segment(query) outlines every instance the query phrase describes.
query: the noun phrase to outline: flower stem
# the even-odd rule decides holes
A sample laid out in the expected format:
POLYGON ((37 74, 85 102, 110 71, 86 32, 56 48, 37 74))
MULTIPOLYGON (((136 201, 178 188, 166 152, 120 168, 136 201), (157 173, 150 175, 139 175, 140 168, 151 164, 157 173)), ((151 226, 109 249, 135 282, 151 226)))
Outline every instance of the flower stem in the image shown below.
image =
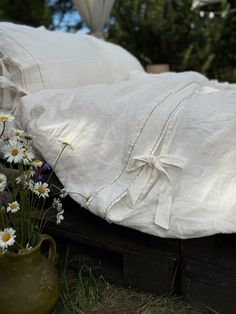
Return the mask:
POLYGON ((3 127, 2 131, 0 135, 0 139, 4 133, 6 124, 4 120, 3 123, 3 127))

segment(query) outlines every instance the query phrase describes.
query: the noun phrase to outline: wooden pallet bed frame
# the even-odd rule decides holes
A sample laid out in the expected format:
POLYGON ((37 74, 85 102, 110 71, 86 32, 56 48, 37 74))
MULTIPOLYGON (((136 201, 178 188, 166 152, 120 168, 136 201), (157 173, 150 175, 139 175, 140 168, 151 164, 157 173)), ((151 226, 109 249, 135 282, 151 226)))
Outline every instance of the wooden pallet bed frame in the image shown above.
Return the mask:
POLYGON ((169 294, 176 293, 182 295, 189 302, 193 304, 200 304, 222 314, 236 314, 236 235, 216 235, 202 238, 185 240, 160 238, 124 227, 109 223, 82 208, 69 197, 65 204, 65 220, 61 226, 52 223, 48 224, 47 231, 57 238, 59 252, 65 255, 65 250, 69 247, 69 253, 73 260, 73 267, 78 268, 85 263, 91 267, 93 271, 111 282, 139 289, 152 291, 158 294, 169 294))
MULTIPOLYGON (((189 302, 193 304, 200 304, 221 314, 236 314, 236 234, 223 235, 219 234, 212 236, 186 240, 161 238, 118 225, 111 224, 82 208, 68 196, 64 201, 65 219, 61 226, 51 222, 47 224, 46 231, 56 238, 59 253, 63 256, 68 251, 73 260, 71 266, 77 269, 84 264, 90 266, 95 274, 101 275, 110 282, 167 295, 174 293, 181 295, 189 302)), ((0 170, 9 177, 18 175, 15 170, 6 168, 5 162, 0 163, 0 170)), ((57 186, 63 187, 54 175, 51 181, 57 186)))

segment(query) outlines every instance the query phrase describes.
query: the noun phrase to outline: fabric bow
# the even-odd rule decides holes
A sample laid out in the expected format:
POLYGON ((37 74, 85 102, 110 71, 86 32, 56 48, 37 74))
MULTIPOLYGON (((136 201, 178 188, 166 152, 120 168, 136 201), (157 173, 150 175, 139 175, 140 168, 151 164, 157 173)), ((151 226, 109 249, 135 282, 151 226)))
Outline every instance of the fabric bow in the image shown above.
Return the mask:
POLYGON ((176 156, 168 154, 158 155, 160 156, 148 155, 140 155, 132 158, 130 164, 128 168, 128 172, 138 171, 139 170, 141 171, 138 175, 133 185, 129 189, 127 195, 133 207, 135 205, 140 196, 146 197, 152 188, 156 189, 156 195, 160 194, 159 195, 155 218, 155 223, 165 229, 169 229, 169 221, 172 203, 172 183, 169 175, 165 167, 172 167, 183 168, 186 162, 183 158, 176 156), (159 184, 156 184, 158 179, 159 184))

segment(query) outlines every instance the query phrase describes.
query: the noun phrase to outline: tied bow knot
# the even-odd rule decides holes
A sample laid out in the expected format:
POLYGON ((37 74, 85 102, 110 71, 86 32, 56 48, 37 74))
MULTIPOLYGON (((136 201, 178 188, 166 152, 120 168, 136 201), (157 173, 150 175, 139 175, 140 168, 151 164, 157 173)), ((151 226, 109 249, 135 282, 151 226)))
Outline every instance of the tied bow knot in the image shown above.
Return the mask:
POLYGON ((149 192, 153 189, 155 189, 154 194, 158 199, 155 218, 155 223, 165 229, 169 229, 169 222, 170 214, 172 203, 172 183, 169 174, 166 169, 168 167, 172 167, 183 168, 185 164, 185 159, 174 155, 166 154, 157 156, 151 155, 140 155, 135 157, 131 159, 130 164, 128 168, 128 172, 141 171, 136 178, 134 183, 128 190, 127 196, 132 206, 135 206, 136 202, 141 196, 145 194, 147 196, 149 192), (158 180, 159 184, 156 184, 158 180))
POLYGON ((161 164, 159 160, 160 159, 156 159, 158 158, 152 155, 150 155, 146 157, 146 160, 147 166, 152 167, 156 167, 156 168, 161 165, 161 164))

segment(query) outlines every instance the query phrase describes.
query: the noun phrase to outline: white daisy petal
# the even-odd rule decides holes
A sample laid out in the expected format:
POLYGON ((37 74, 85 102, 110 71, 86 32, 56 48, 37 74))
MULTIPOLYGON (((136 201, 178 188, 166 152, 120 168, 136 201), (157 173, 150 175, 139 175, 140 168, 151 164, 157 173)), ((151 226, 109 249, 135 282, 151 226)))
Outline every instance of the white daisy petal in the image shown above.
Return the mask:
POLYGON ((40 160, 37 159, 32 161, 32 165, 36 168, 41 168, 43 164, 44 163, 40 160))
POLYGON ((64 148, 68 148, 69 147, 72 151, 73 149, 73 147, 72 142, 67 139, 61 138, 60 140, 59 138, 59 142, 63 145, 64 148))
POLYGON ((59 196, 61 198, 65 198, 68 194, 67 190, 64 188, 62 189, 61 190, 59 196))
POLYGON ((61 199, 54 198, 52 205, 52 208, 56 209, 59 213, 62 209, 62 204, 60 200, 61 199))
POLYGON ((9 163, 13 163, 11 162, 17 163, 22 160, 24 152, 21 145, 17 142, 11 142, 5 147, 5 151, 4 158, 6 158, 9 163))
POLYGON ((0 174, 0 192, 4 191, 7 185, 7 179, 5 175, 4 174, 0 174))
POLYGON ((35 173, 36 172, 31 169, 30 169, 26 171, 24 171, 24 173, 20 176, 16 177, 16 179, 15 180, 17 184, 23 183, 26 186, 32 185, 32 181, 34 185, 34 183, 32 179, 30 179, 35 173))
POLYGON ((61 211, 57 213, 56 220, 57 218, 56 223, 59 224, 64 220, 64 216, 63 213, 64 215, 64 210, 62 209, 61 211))
POLYGON ((15 213, 19 211, 20 209, 20 205, 17 201, 13 201, 15 202, 8 203, 8 206, 6 210, 8 212, 15 213))
POLYGON ((24 135, 24 131, 22 130, 17 129, 13 129, 14 135, 15 136, 18 138, 22 137, 24 135))
POLYGON ((15 242, 15 236, 16 238, 15 231, 15 230, 11 228, 6 228, 2 231, 0 231, 0 246, 2 249, 6 249, 9 247, 7 246, 12 246, 15 242))
POLYGON ((24 165, 29 165, 32 160, 33 160, 34 156, 33 152, 29 151, 25 151, 22 157, 22 158, 24 165))
POLYGON ((15 119, 14 116, 13 116, 9 114, 0 113, 0 121, 3 122, 7 122, 11 121, 15 119))
POLYGON ((48 184, 47 183, 43 183, 40 181, 36 183, 35 183, 33 188, 33 192, 38 196, 44 198, 49 197, 49 195, 50 189, 46 188, 48 187, 48 184))

